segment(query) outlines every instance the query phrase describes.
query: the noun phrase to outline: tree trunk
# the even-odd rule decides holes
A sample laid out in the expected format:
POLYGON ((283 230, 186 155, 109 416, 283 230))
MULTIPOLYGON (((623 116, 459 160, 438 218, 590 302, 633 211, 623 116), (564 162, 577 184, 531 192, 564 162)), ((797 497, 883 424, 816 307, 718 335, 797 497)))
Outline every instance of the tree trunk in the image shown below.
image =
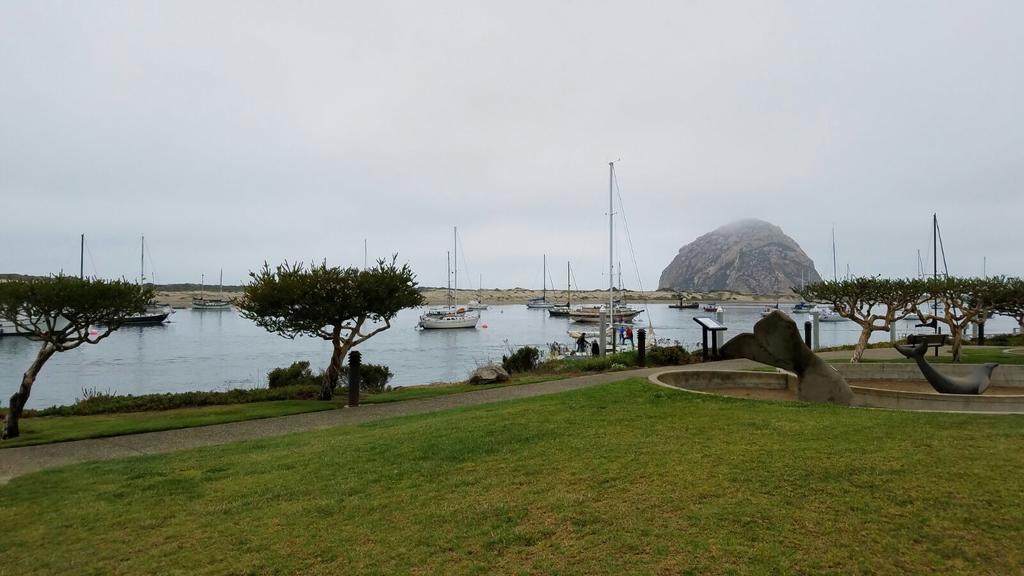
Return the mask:
POLYGON ((862 330, 855 348, 854 353, 850 361, 852 363, 859 363, 861 360, 869 340, 872 330, 870 326, 862 326, 862 330))
POLYGON ((337 386, 345 353, 345 348, 338 343, 335 343, 330 364, 324 374, 320 395, 320 400, 332 400, 334 391, 337 386))
POLYGON ((952 361, 955 363, 960 363, 960 355, 962 344, 963 331, 958 324, 952 323, 950 325, 951 337, 952 341, 951 343, 952 361))
POLYGON ((18 392, 12 395, 4 429, 0 438, 5 439, 18 437, 20 434, 19 421, 30 394, 32 385, 45 362, 57 351, 51 344, 45 343, 39 351, 35 360, 24 374, 18 392))

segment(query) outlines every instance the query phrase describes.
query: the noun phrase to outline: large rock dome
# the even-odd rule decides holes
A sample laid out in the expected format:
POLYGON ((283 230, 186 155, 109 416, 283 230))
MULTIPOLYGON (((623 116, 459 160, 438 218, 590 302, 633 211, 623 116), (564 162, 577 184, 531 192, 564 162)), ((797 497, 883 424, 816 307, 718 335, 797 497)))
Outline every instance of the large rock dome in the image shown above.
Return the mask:
POLYGON ((801 285, 801 281, 810 282, 822 280, 814 268, 814 263, 793 239, 786 235, 781 228, 765 221, 754 219, 746 219, 723 226, 682 247, 672 261, 661 274, 659 289, 693 292, 727 291, 752 294, 784 294, 801 285))

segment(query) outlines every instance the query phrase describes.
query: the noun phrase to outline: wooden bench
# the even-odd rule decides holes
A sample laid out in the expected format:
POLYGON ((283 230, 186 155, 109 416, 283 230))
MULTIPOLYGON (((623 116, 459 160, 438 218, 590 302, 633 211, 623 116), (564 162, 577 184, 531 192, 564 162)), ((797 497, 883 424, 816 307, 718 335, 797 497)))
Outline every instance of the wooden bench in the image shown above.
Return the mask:
POLYGON ((922 342, 926 343, 928 347, 934 348, 934 356, 938 358, 939 352, 939 348, 946 344, 947 334, 911 334, 907 336, 907 343, 911 345, 916 345, 922 342))

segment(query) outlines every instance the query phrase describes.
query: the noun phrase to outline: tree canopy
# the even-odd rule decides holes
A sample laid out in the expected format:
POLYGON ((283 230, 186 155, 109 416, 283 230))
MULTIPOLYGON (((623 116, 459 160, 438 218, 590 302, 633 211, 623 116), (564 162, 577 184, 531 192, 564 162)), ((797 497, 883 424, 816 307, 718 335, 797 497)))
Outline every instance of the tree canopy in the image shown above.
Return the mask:
POLYGON ((363 270, 328 266, 326 260, 318 265, 286 262, 273 268, 266 263, 261 271, 250 273, 251 280, 237 304, 243 316, 269 331, 287 338, 305 335, 330 341, 334 349, 321 389, 321 398, 330 399, 337 384, 342 362, 349 349, 389 328, 391 321, 400 310, 423 304, 423 296, 416 287, 415 276, 408 264, 397 265, 397 254, 389 261, 379 260, 373 268, 363 270))
POLYGON ((893 330, 897 321, 903 319, 916 310, 917 304, 925 298, 924 286, 920 280, 910 279, 888 279, 876 277, 859 277, 842 280, 825 281, 809 284, 797 290, 798 294, 805 300, 811 302, 828 303, 841 316, 857 323, 861 328, 861 334, 850 362, 860 362, 872 332, 893 330))
POLYGON ((36 358, 24 374, 18 391, 11 398, 3 434, 4 438, 16 437, 20 434, 18 422, 39 372, 47 360, 55 353, 74 349, 83 344, 96 344, 118 329, 128 317, 144 311, 147 303, 153 296, 152 288, 117 280, 84 279, 59 275, 51 277, 0 282, 0 317, 13 323, 18 333, 43 343, 36 358))

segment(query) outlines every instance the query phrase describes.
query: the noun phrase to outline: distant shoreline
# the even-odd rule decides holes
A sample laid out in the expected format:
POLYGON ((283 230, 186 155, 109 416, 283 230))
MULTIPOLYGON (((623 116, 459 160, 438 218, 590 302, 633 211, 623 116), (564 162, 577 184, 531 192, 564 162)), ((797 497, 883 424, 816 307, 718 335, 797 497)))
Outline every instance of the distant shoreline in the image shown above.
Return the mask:
MULTIPOLYGON (((540 298, 543 294, 542 290, 519 288, 506 289, 458 290, 456 300, 462 304, 472 300, 478 300, 484 304, 503 305, 525 304, 530 298, 540 298)), ((798 301, 799 297, 793 294, 771 295, 756 295, 721 291, 708 293, 683 293, 683 302, 716 303, 732 302, 739 303, 785 303, 798 301)), ((190 308, 193 297, 201 295, 198 289, 175 290, 158 286, 156 300, 176 308, 190 308)), ((627 291, 617 294, 625 297, 626 302, 676 303, 678 299, 673 291, 660 291, 650 292, 644 297, 641 292, 627 291)), ((571 297, 573 304, 599 304, 607 301, 607 290, 589 290, 585 291, 573 291, 571 297)), ((441 305, 446 303, 447 292, 446 288, 435 288, 429 287, 421 289, 428 305, 441 305)), ((565 290, 547 290, 547 300, 554 303, 562 304, 568 301, 569 295, 565 290)), ((229 290, 226 286, 222 297, 232 299, 241 296, 241 290, 229 290)), ((207 298, 218 297, 217 289, 204 291, 207 298)))

